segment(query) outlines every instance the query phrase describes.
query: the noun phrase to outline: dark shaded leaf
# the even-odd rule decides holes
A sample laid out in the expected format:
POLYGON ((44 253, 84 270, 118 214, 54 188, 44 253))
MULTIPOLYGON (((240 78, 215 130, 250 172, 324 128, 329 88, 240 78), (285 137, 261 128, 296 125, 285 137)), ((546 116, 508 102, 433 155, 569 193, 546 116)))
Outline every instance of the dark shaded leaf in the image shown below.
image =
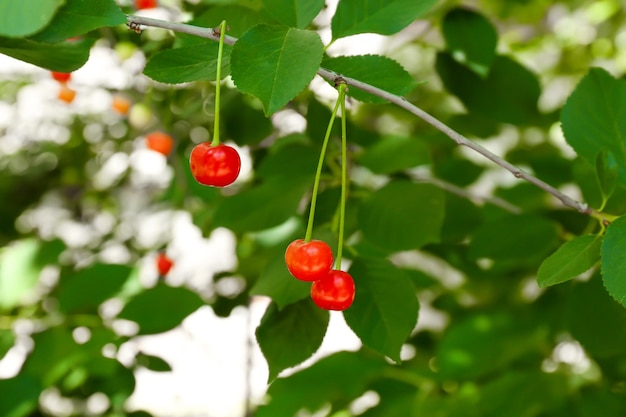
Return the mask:
POLYGON ((396 362, 400 362, 400 349, 412 332, 417 322, 419 306, 415 287, 407 274, 386 260, 382 259, 369 259, 359 258, 354 261, 349 271, 355 281, 356 289, 355 300, 351 307, 343 313, 347 323, 365 345, 391 358, 396 362))
POLYGON ((329 401, 344 399, 354 399, 365 391, 369 381, 375 379, 377 374, 387 366, 385 362, 379 358, 374 358, 359 352, 339 352, 322 359, 313 365, 287 378, 276 380, 270 387, 268 391, 271 401, 257 410, 256 417, 295 416, 300 409, 316 411, 329 401))
POLYGON ((520 64, 508 57, 498 56, 493 62, 487 78, 483 78, 468 68, 459 63, 448 53, 439 53, 437 57, 436 68, 447 90, 459 97, 470 113, 475 112, 487 118, 503 123, 508 123, 520 125, 528 125, 538 122, 539 118, 537 103, 541 91, 539 83, 535 75, 520 64))
POLYGON ((268 308, 256 332, 257 341, 261 350, 269 365, 269 380, 273 381, 282 370, 299 364, 313 355, 319 348, 324 338, 329 320, 329 313, 319 308, 308 298, 299 302, 290 305, 279 311, 272 303, 268 308))
POLYGON ((463 8, 455 8, 446 14, 442 23, 442 30, 448 49, 456 60, 467 66, 481 76, 486 77, 490 67, 496 56, 496 49, 498 37, 495 27, 482 15, 474 11, 463 8))
POLYGON ((96 264, 85 269, 72 273, 68 276, 62 276, 60 283, 56 291, 60 311, 65 313, 88 312, 96 313, 99 305, 117 293, 128 279, 132 271, 130 267, 123 265, 112 265, 96 264))
POLYGON ((445 210, 445 197, 443 191, 430 184, 417 184, 406 181, 393 181, 369 197, 360 208, 358 215, 358 223, 365 237, 372 243, 389 251, 398 251, 418 248, 426 244, 439 241, 445 210))
POLYGON ((180 287, 170 287, 163 283, 159 283, 156 287, 151 288, 139 294, 130 300, 119 314, 118 317, 136 322, 140 326, 139 334, 152 334, 164 332, 178 326, 189 315, 201 307, 204 303, 197 294, 188 289, 180 287))

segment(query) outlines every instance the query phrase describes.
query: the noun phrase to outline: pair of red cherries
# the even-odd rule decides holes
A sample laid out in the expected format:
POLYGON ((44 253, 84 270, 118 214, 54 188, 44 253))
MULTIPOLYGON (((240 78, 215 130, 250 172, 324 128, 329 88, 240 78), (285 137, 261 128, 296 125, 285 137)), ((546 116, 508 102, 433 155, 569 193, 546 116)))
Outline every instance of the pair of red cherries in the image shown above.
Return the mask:
POLYGON ((299 280, 312 282, 311 291, 311 298, 318 307, 327 310, 344 311, 352 305, 355 295, 355 286, 353 278, 346 272, 332 268, 334 260, 331 248, 324 241, 318 240, 305 241, 301 238, 292 242, 286 249, 285 258, 286 265, 290 273, 299 280))

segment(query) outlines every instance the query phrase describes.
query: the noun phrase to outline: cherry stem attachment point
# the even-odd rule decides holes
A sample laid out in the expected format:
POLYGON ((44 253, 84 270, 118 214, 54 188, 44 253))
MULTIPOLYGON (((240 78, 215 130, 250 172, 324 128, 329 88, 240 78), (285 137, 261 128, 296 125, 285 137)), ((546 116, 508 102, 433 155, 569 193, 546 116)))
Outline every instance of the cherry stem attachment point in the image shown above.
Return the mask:
POLYGON ((309 242, 312 238, 313 226, 320 180, 325 158, 326 151, 336 115, 340 105, 341 97, 341 90, 330 119, 323 142, 318 162, 314 183, 307 227, 304 240, 305 242, 309 242))
POLYGON ((348 182, 347 179, 347 124, 346 119, 345 96, 347 88, 345 81, 341 79, 342 80, 336 80, 339 92, 338 102, 340 102, 341 112, 341 192, 339 212, 339 224, 338 243, 336 259, 336 269, 340 270, 341 266, 343 247, 345 223, 345 210, 346 206, 348 182))
POLYGON ((219 29, 219 34, 220 38, 218 48, 218 52, 216 74, 216 87, 214 127, 214 132, 211 146, 218 146, 220 142, 219 134, 220 130, 219 124, 220 118, 220 101, 222 70, 221 72, 222 66, 224 39, 227 25, 225 20, 221 22, 219 29))

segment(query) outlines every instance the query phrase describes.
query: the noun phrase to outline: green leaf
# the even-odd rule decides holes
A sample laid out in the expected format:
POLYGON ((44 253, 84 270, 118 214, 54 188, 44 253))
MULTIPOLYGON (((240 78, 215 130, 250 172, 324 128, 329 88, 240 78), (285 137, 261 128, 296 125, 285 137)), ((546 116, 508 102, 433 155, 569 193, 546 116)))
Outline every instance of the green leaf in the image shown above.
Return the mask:
POLYGON ((539 325, 531 320, 524 320, 507 312, 495 314, 478 314, 453 323, 446 331, 437 348, 437 360, 439 372, 443 378, 463 379, 476 378, 488 374, 506 366, 529 352, 538 349, 547 333, 547 327, 539 325))
POLYGON ((576 340, 580 342, 587 352, 595 358, 609 358, 622 357, 626 352, 626 310, 611 297, 603 286, 601 278, 596 275, 586 282, 576 282, 573 286, 566 312, 567 329, 576 340))
POLYGON ((333 40, 360 33, 376 33, 384 35, 389 35, 399 32, 427 11, 435 4, 437 0, 343 0, 338 3, 337 9, 331 23, 333 40))
POLYGON ((626 404, 622 393, 614 392, 610 387, 604 386, 595 386, 587 387, 579 393, 580 399, 577 405, 577 409, 581 417, 594 417, 598 416, 617 417, 626 415, 626 404))
POLYGON ((0 329, 0 361, 14 344, 16 339, 15 335, 12 330, 4 329, 0 329))
POLYGON ((312 147, 294 143, 281 147, 276 151, 270 149, 270 154, 261 161, 255 173, 264 179, 296 177, 300 177, 311 183, 314 177, 318 161, 318 153, 320 152, 312 147))
MULTIPOLYGON (((362 417, 405 417, 413 415, 416 400, 415 399, 419 388, 409 382, 398 380, 388 379, 382 379, 373 382, 371 389, 375 391, 380 398, 378 404, 358 416, 362 417)), ((401 370, 398 374, 406 377, 407 381, 416 376, 412 371, 407 371, 401 370)))
MULTIPOLYGON (((212 41, 205 43, 161 51, 152 56, 145 66, 143 73, 154 80, 165 83, 172 84, 190 82, 200 80, 215 80, 217 73, 217 57, 219 44, 212 41)), ((230 55, 233 47, 224 44, 222 64, 222 76, 225 77, 229 75, 230 71, 230 55)))
POLYGON ((606 70, 598 68, 592 68, 576 87, 564 106, 561 117, 563 132, 568 143, 576 152, 592 166, 595 166, 597 156, 603 149, 607 152, 610 162, 617 166, 619 183, 626 186, 626 109, 623 104, 626 100, 626 85, 624 81, 613 78, 606 70))
POLYGON ((368 356, 360 352, 339 352, 322 359, 310 367, 296 373, 284 379, 278 379, 269 387, 268 395, 271 399, 270 404, 261 405, 254 416, 259 417, 296 416, 300 409, 308 410, 312 413, 320 408, 329 401, 338 400, 344 401, 354 399, 363 393, 369 385, 387 365, 384 361, 379 358, 368 356))
POLYGON ((438 242, 444 217, 445 195, 439 188, 429 184, 417 184, 406 181, 393 181, 369 197, 360 208, 358 215, 358 223, 365 237, 374 244, 390 251, 398 251, 418 248, 428 243, 438 242))
POLYGON ((14 243, 0 251, 0 309, 11 309, 21 304, 26 296, 33 290, 38 281, 40 273, 45 265, 56 261, 63 248, 58 242, 44 242, 34 239, 25 239, 14 243))
POLYGON ((43 42, 59 42, 88 32, 103 27, 119 25, 126 23, 126 17, 117 5, 114 0, 100 0, 96 1, 80 0, 67 0, 66 4, 58 10, 51 23, 42 31, 30 38, 33 40, 43 42))
POLYGON ((557 373, 547 373, 536 370, 524 372, 516 371, 508 372, 498 378, 487 383, 482 389, 480 402, 478 406, 481 416, 488 417, 498 417, 502 416, 513 417, 524 417, 544 415, 549 415, 542 413, 551 411, 555 406, 563 402, 569 390, 569 382, 564 375, 557 373))
POLYGON ((261 108, 251 105, 251 101, 256 99, 240 94, 233 89, 234 94, 228 98, 222 97, 222 112, 223 124, 226 136, 234 141, 240 146, 251 145, 256 145, 269 136, 274 132, 274 127, 270 118, 266 118, 261 108))
MULTIPOLYGON (((8 0, 0 2, 0 36, 17 37, 21 37, 30 35, 40 30, 48 24, 55 14, 58 8, 64 4, 65 0, 34 0, 26 1, 8 0)), ((0 45, 2 45, 2 40, 0 40, 0 45)))
POLYGON ((236 232, 249 232, 267 229, 281 224, 291 217, 297 214, 298 208, 304 195, 311 186, 312 180, 304 180, 301 176, 291 178, 275 178, 264 182, 260 185, 243 191, 225 200, 217 209, 214 220, 216 225, 226 227, 236 232))
POLYGON ((459 97, 470 113, 475 112, 486 118, 500 122, 521 125, 527 125, 536 122, 539 117, 537 104, 541 90, 537 77, 525 67, 508 57, 498 56, 493 62, 487 78, 483 78, 467 67, 459 63, 448 53, 439 53, 437 57, 436 68, 447 90, 453 94, 459 97))
POLYGON ((596 235, 583 235, 568 241, 542 263, 538 271, 537 278, 538 283, 541 288, 561 283, 576 277, 593 267, 600 260, 600 250, 602 238, 596 235))
POLYGON ((602 243, 601 252, 601 268, 604 285, 611 296, 621 304, 626 307, 626 281, 624 278, 626 275, 626 256, 624 256, 624 249, 626 246, 626 216, 622 216, 611 223, 608 227, 602 243))
POLYGON ((140 329, 139 334, 152 334, 164 332, 178 326, 189 315, 205 304, 196 293, 185 288, 179 287, 170 287, 163 283, 159 283, 156 287, 146 290, 130 300, 119 314, 119 318, 130 320, 139 324, 140 329))
POLYGON ((483 77, 487 76, 490 67, 496 56, 496 50, 498 35, 494 26, 482 15, 471 10, 462 8, 456 8, 447 13, 442 23, 442 30, 448 49, 456 60, 472 69, 475 72, 483 77))
POLYGON ((598 184, 604 199, 607 200, 612 195, 615 190, 618 171, 614 160, 608 153, 606 149, 602 149, 598 154, 595 165, 596 175, 598 182, 598 184))
POLYGON ((56 383, 79 364, 84 362, 96 352, 90 349, 85 349, 85 346, 79 346, 74 340, 72 334, 72 329, 68 326, 60 326, 50 328, 42 332, 33 335, 34 348, 26 360, 22 369, 23 373, 35 376, 40 379, 41 383, 44 387, 48 387, 56 383))
POLYGON ((264 7, 267 12, 280 23, 285 25, 302 29, 306 28, 322 9, 324 6, 324 0, 263 0, 264 7))
POLYGON ((62 276, 56 292, 59 305, 59 310, 65 313, 88 312, 96 312, 99 305, 117 293, 128 279, 132 269, 124 265, 113 265, 97 264, 84 269, 80 270, 68 276, 62 276))
POLYGON ((263 160, 256 173, 265 180, 260 185, 245 190, 225 200, 217 209, 214 220, 216 224, 229 228, 237 232, 246 232, 262 230, 277 226, 296 214, 305 193, 310 189, 313 179, 317 162, 317 157, 313 148, 295 145, 283 147, 263 160))
POLYGON ((143 367, 155 372, 171 372, 172 370, 171 366, 163 359, 159 357, 139 352, 136 357, 136 365, 143 367))
POLYGON ((483 215, 482 210, 470 201, 466 199, 450 193, 446 194, 445 213, 445 217, 441 234, 441 239, 443 243, 459 242, 463 241, 466 237, 482 224, 483 220, 483 215))
POLYGON ((321 345, 329 323, 329 313, 317 307, 309 298, 290 305, 279 311, 273 303, 269 306, 256 332, 257 341, 262 352, 268 363, 269 369, 269 381, 273 381, 282 370, 299 364, 313 355, 321 345))
POLYGON ((430 162, 428 145, 424 142, 412 137, 396 136, 388 136, 377 142, 372 146, 366 149, 364 153, 358 156, 358 162, 376 174, 389 174, 418 166, 427 164, 430 162))
POLYGON ((35 377, 20 372, 17 376, 7 379, 0 379, 0 414, 4 417, 25 417, 31 415, 32 412, 37 409, 38 401, 42 388, 41 383, 35 377))
POLYGON ((419 306, 416 293, 416 289, 411 279, 403 270, 399 269, 385 259, 367 258, 357 258, 351 266, 349 272, 355 281, 356 287, 355 300, 351 307, 343 312, 347 323, 365 345, 387 356, 396 362, 401 362, 400 355, 401 348, 412 332, 417 322, 419 306))
MULTIPOLYGON (((330 70, 348 77, 354 78, 384 90, 390 93, 402 96, 411 91, 417 83, 405 69, 397 62, 389 58, 377 55, 362 55, 358 56, 342 56, 334 58, 325 58, 322 63, 322 66, 330 70)), ((386 103, 386 100, 374 95, 365 92, 355 87, 350 87, 347 91, 348 95, 354 98, 365 102, 374 103, 386 103)))
POLYGON ((310 284, 299 280, 293 277, 286 268, 283 252, 272 259, 261 273, 259 278, 249 291, 250 295, 265 295, 271 297, 279 310, 281 310, 286 306, 302 299, 307 298, 310 294, 310 284))
POLYGON ((0 38, 0 53, 7 55, 12 57, 52 71, 65 72, 71 72, 79 68, 86 62, 89 57, 90 49, 94 42, 92 39, 87 39, 53 44, 37 42, 25 39, 18 39, 0 38))
POLYGON ((235 44, 231 58, 231 70, 233 80, 239 90, 245 93, 253 95, 260 99, 263 104, 266 115, 270 115, 278 110, 305 88, 315 75, 321 62, 323 51, 323 45, 318 34, 314 32, 281 26, 258 25, 246 32, 235 44))
POLYGON ((488 258, 496 260, 510 260, 533 259, 545 256, 552 250, 558 239, 558 229, 554 223, 542 217, 530 215, 508 215, 493 221, 485 223, 475 232, 471 242, 468 255, 471 259, 488 258))

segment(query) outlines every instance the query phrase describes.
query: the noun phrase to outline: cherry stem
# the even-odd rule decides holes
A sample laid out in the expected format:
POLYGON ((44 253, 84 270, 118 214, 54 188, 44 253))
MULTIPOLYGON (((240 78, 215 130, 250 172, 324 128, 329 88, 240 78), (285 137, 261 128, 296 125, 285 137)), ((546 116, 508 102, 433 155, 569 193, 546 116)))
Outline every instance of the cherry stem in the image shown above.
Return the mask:
POLYGON ((215 102, 214 132, 211 146, 218 146, 220 142, 219 134, 220 130, 219 126, 220 116, 220 96, 222 72, 222 62, 224 41, 226 29, 226 22, 224 19, 219 26, 219 35, 220 37, 218 47, 218 52, 216 74, 216 86, 215 93, 216 93, 215 102))
POLYGON ((320 180, 325 158, 326 151, 335 118, 340 105, 341 93, 341 88, 340 90, 340 94, 331 115, 322 146, 318 162, 314 183, 307 227, 304 240, 305 242, 309 242, 312 238, 313 226, 320 180))
POLYGON ((341 80, 338 87, 339 91, 338 103, 340 101, 341 111, 341 193, 340 202, 339 225, 338 243, 336 259, 336 269, 340 271, 341 267, 345 224, 345 212, 347 196, 347 128, 345 104, 345 96, 347 85, 341 80))

